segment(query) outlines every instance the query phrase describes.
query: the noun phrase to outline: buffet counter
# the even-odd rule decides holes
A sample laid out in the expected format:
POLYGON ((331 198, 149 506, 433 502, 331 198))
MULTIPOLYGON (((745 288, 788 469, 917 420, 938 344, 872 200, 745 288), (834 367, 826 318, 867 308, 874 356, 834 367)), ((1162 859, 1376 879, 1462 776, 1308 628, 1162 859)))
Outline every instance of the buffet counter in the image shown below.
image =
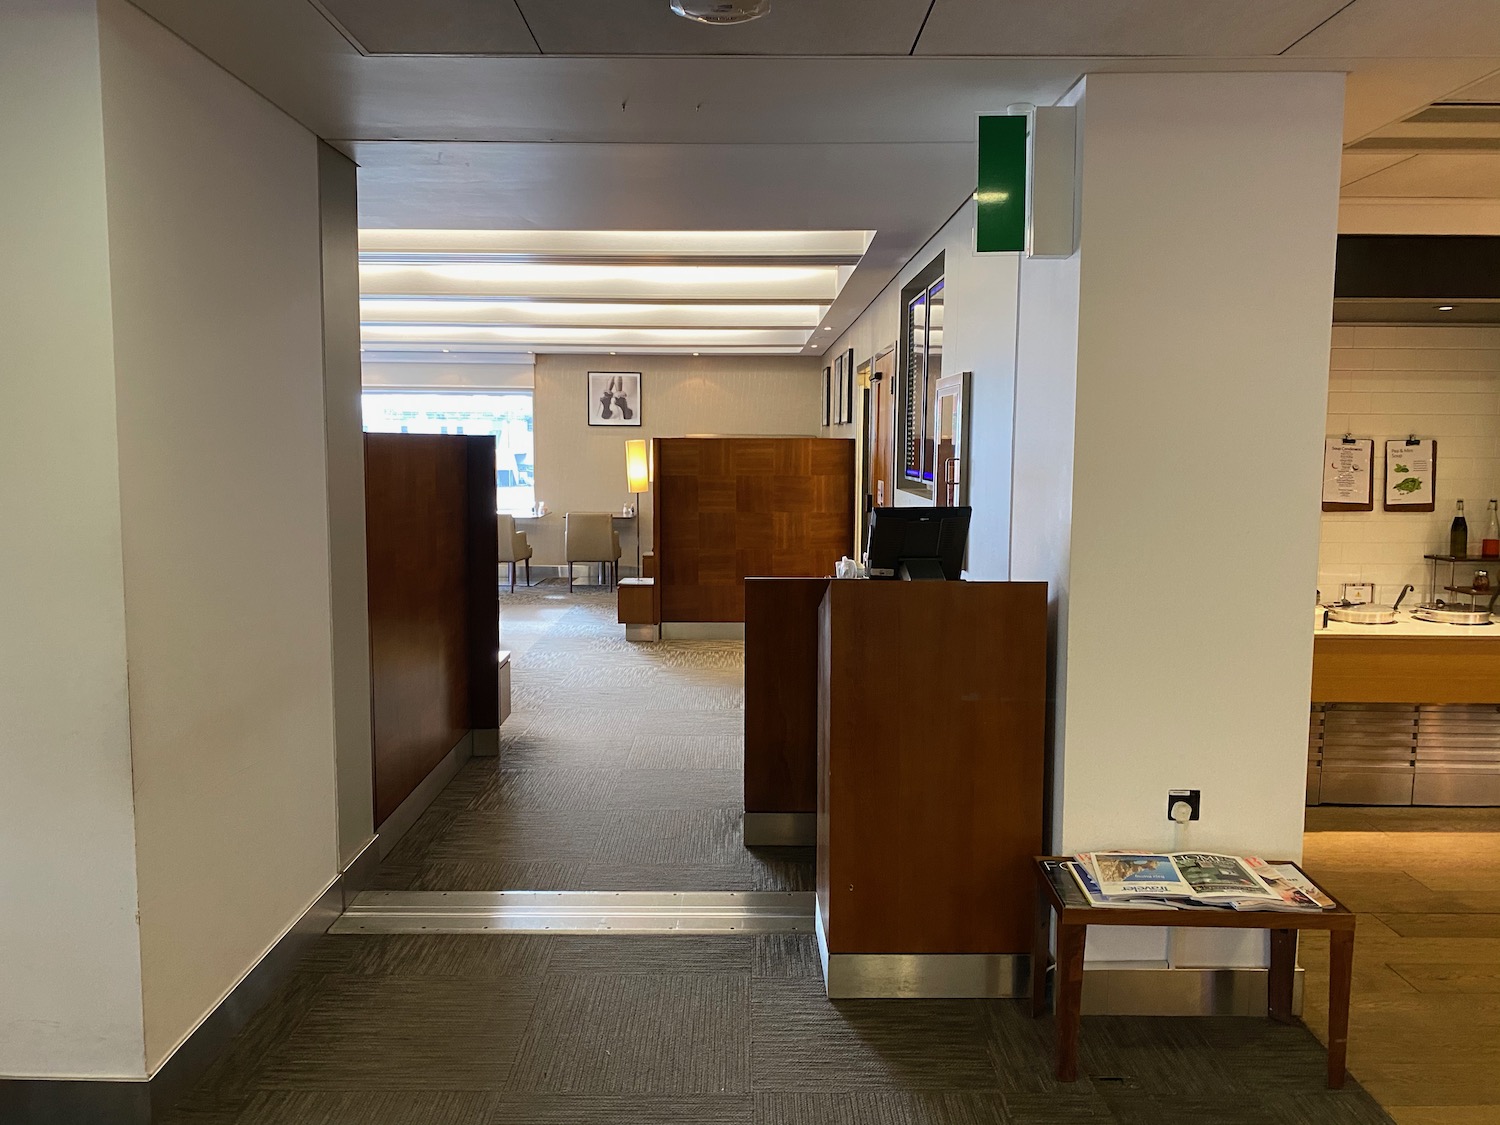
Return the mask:
POLYGON ((1332 622, 1323 628, 1321 608, 1315 616, 1307 792, 1308 804, 1429 805, 1500 805, 1500 622, 1483 626, 1461 626, 1420 621, 1401 611, 1392 625, 1369 625, 1332 622))

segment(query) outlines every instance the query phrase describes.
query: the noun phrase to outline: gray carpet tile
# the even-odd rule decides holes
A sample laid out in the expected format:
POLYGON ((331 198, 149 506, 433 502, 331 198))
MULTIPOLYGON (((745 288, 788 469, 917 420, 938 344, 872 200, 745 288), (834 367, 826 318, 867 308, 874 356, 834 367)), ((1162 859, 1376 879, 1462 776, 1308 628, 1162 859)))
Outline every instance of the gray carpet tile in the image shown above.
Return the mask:
POLYGON ((687 1095, 745 1093, 749 1083, 749 974, 691 973, 575 973, 547 975, 508 1088, 520 1091, 556 1093, 687 1095))
POLYGON ((640 865, 713 865, 736 866, 742 861, 744 849, 740 836, 740 813, 731 809, 712 808, 708 809, 662 809, 618 811, 607 814, 592 858, 597 863, 640 865))
POLYGON ((663 864, 651 866, 636 864, 594 864, 586 868, 582 885, 574 889, 658 891, 714 890, 719 891, 796 890, 809 889, 799 884, 812 882, 813 873, 809 864, 804 878, 800 870, 789 877, 780 872, 748 862, 741 864, 663 864))
POLYGON ((997 1080, 987 1048, 983 1003, 974 1001, 896 1000, 828 1001, 819 979, 761 979, 752 980, 752 1067, 754 1090, 830 1092, 878 1088, 917 1090, 996 1090, 997 1080))
POLYGON ((635 1096, 569 1096, 507 1093, 500 1097, 486 1125, 752 1125, 752 1101, 746 1096, 713 1096, 685 1095, 665 1097, 635 1096))
POLYGON ((703 935, 674 937, 615 935, 599 935, 550 937, 551 952, 547 968, 552 973, 689 973, 750 974, 756 943, 743 937, 724 935, 703 935))
POLYGON ((520 861, 505 862, 463 861, 434 861, 423 865, 407 889, 420 890, 573 890, 592 889, 587 878, 588 865, 582 862, 520 861))
POLYGON ((815 935, 810 933, 797 934, 762 934, 754 937, 753 975, 759 978, 782 979, 810 979, 822 984, 821 964, 815 935))
POLYGON ((536 861, 569 862, 588 861, 597 855, 599 841, 611 814, 586 812, 578 810, 542 810, 483 812, 465 810, 455 815, 443 832, 432 841, 423 854, 427 861, 498 862, 536 861))
POLYGON ((672 770, 650 769, 627 769, 611 775, 607 807, 615 810, 702 809, 720 807, 729 808, 737 819, 743 808, 744 781, 741 769, 698 769, 683 768, 672 770))
POLYGON ((639 736, 633 742, 625 762, 626 769, 651 770, 700 769, 743 769, 743 734, 675 734, 659 733, 639 736))
POLYGON ((325 935, 320 944, 346 946, 352 951, 342 972, 349 975, 468 979, 479 981, 531 979, 546 970, 553 948, 543 936, 519 934, 447 934, 439 935, 325 935))
POLYGON ((617 806, 614 802, 621 785, 620 771, 603 768, 566 768, 544 769, 505 768, 496 771, 472 797, 468 805, 469 810, 485 812, 544 810, 602 811, 617 806))
POLYGON ((253 1016, 228 1046, 210 1065, 190 1097, 184 1100, 183 1108, 251 1095, 260 1086, 266 1062, 270 1055, 292 1038, 314 1007, 329 977, 308 961, 308 971, 295 973, 253 1016))
MULTIPOLYGON (((1117 1125, 1117 1121, 1107 1102, 1088 1082, 1072 1083, 1067 1090, 1049 1094, 1003 1094, 1008 1125, 1099 1125, 1106 1122, 1117 1125)), ((1195 1118, 1167 1113, 1155 1125, 1200 1125, 1195 1118)), ((1280 1125, 1269 1120, 1262 1125, 1280 1125)))
POLYGON ((329 977, 303 1019, 267 1053, 257 1083, 262 1087, 319 1090, 492 1090, 503 1087, 523 1039, 540 983, 537 979, 481 982, 424 977, 342 977, 329 977))
POLYGON ((863 1091, 838 1093, 757 1093, 754 1099, 754 1125, 1005 1125, 1009 1122, 1002 1097, 999 1093, 915 1093, 891 1091, 863 1091))
POLYGON ((497 1097, 491 1093, 444 1091, 379 1091, 363 1092, 269 1091, 256 1096, 244 1110, 234 1125, 485 1125, 491 1118, 497 1097))

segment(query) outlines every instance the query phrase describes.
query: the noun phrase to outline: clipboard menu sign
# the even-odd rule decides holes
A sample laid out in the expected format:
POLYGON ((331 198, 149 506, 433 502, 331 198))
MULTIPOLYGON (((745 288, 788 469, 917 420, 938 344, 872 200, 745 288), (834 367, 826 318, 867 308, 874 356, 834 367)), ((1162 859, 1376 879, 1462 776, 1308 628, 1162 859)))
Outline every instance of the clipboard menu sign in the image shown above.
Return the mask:
POLYGON ((1436 456, 1435 439, 1406 438, 1385 441, 1385 459, 1384 510, 1418 512, 1435 512, 1435 466, 1436 456))
POLYGON ((1373 511, 1373 439, 1360 439, 1344 436, 1326 438, 1323 477, 1322 511, 1373 511))

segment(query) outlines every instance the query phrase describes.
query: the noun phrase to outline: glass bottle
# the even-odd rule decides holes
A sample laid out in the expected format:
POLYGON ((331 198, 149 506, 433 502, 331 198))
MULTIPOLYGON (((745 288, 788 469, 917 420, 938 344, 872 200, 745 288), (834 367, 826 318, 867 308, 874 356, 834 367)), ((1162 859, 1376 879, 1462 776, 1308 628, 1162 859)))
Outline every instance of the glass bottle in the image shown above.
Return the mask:
POLYGON ((1489 503, 1489 507, 1486 525, 1482 541, 1482 555, 1487 558, 1500 558, 1500 513, 1497 513, 1497 500, 1492 498, 1489 503))
POLYGON ((1456 514, 1450 527, 1450 545, 1449 554, 1456 558, 1463 558, 1467 556, 1468 550, 1468 529, 1464 511, 1464 500, 1458 500, 1456 514))

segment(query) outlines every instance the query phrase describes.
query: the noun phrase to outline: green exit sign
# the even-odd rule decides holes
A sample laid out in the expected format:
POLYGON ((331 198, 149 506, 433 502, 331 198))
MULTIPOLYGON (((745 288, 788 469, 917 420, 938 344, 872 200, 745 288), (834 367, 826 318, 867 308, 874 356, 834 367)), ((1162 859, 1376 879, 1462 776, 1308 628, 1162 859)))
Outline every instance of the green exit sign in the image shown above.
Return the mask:
POLYGON ((1028 118, 1023 115, 998 116, 980 116, 978 120, 978 184, 975 196, 977 207, 975 250, 980 253, 1021 252, 1025 247, 1028 118))

